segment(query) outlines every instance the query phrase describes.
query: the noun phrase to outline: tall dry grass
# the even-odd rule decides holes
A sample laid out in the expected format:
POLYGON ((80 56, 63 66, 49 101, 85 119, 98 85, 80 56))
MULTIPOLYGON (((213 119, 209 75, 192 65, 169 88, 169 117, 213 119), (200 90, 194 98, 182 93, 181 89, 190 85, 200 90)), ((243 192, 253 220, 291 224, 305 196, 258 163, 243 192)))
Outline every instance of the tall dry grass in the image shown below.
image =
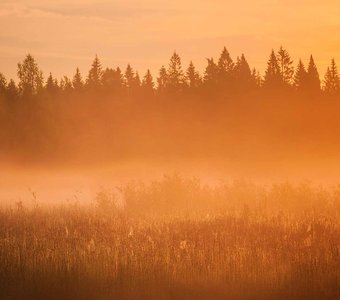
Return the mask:
POLYGON ((265 187, 241 181, 211 187, 205 186, 196 179, 185 179, 175 175, 147 184, 130 184, 121 188, 120 193, 107 191, 98 193, 95 203, 89 207, 76 203, 54 207, 42 207, 26 208, 20 205, 0 209, 0 299, 340 299, 340 194, 338 189, 328 190, 313 187, 307 184, 293 185, 286 183, 265 187))

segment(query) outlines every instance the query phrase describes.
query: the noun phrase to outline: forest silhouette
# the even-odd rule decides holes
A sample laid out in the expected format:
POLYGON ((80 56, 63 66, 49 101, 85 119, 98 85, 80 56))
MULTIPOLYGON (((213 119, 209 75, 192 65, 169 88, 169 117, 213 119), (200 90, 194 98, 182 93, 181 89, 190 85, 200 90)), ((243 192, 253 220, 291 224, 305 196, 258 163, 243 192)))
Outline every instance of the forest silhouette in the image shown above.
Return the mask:
POLYGON ((156 77, 148 70, 143 77, 129 64, 124 70, 118 68, 104 68, 96 55, 86 77, 77 68, 73 78, 64 77, 58 80, 51 73, 45 78, 33 56, 29 54, 17 66, 18 81, 8 80, 0 73, 0 156, 2 160, 35 161, 55 160, 60 161, 86 161, 115 160, 150 157, 154 159, 172 157, 210 157, 246 160, 265 158, 271 160, 279 159, 283 156, 296 158, 305 157, 312 159, 325 155, 336 156, 340 149, 339 133, 340 91, 340 79, 335 60, 333 58, 322 81, 312 55, 306 65, 300 60, 296 66, 287 50, 282 47, 277 51, 271 51, 263 77, 256 69, 251 67, 243 54, 234 61, 225 46, 218 59, 208 58, 205 70, 201 75, 192 61, 186 69, 182 64, 180 56, 174 51, 167 66, 162 66, 156 77))

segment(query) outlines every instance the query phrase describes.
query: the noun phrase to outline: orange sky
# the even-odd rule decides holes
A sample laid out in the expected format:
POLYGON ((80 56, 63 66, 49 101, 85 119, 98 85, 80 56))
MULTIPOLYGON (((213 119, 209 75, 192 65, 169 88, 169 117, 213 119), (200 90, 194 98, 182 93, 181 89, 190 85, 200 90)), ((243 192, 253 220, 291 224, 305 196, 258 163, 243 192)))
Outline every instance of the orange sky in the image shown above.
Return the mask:
POLYGON ((172 51, 176 49, 180 53, 185 66, 191 58, 201 70, 205 65, 205 57, 217 56, 225 44, 234 58, 244 52, 250 64, 258 68, 263 72, 271 48, 277 48, 282 44, 289 50, 295 60, 301 57, 305 62, 312 52, 318 64, 320 73, 324 73, 326 67, 333 56, 340 63, 340 39, 337 35, 340 24, 340 2, 336 0, 256 0, 211 0, 207 1, 181 0, 103 0, 99 1, 91 0, 0 0, 0 71, 8 77, 16 77, 16 64, 29 52, 36 57, 45 74, 50 70, 58 77, 65 75, 72 76, 76 67, 80 67, 82 73, 86 73, 96 52, 105 66, 113 67, 118 66, 124 67, 129 62, 143 74, 149 65, 155 73, 163 63, 167 63, 172 51))

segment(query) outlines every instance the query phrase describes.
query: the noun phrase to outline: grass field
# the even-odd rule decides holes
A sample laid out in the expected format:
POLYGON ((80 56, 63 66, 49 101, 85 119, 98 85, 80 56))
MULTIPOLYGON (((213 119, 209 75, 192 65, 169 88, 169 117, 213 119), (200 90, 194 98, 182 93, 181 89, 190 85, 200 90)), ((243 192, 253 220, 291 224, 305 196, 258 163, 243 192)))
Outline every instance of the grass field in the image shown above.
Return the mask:
POLYGON ((316 188, 307 184, 293 185, 286 183, 265 187, 241 181, 209 187, 194 179, 184 179, 174 174, 149 184, 130 184, 121 188, 119 198, 116 192, 100 191, 92 205, 82 205, 80 201, 46 208, 36 202, 32 208, 17 202, 16 206, 0 208, 0 299, 197 299, 340 299, 340 194, 338 188, 330 189, 316 188))

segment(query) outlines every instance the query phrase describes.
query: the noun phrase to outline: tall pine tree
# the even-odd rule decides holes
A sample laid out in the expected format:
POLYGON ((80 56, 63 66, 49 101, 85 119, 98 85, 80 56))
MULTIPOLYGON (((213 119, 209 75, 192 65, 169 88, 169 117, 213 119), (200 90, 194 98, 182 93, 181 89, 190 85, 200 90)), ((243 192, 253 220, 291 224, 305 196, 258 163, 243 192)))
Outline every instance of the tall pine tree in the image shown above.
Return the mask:
POLYGON ((340 80, 339 75, 336 64, 334 58, 333 58, 331 62, 331 65, 329 66, 325 75, 324 85, 324 89, 327 94, 334 95, 338 95, 340 91, 340 80))
POLYGON ((235 65, 226 47, 224 47, 220 56, 217 64, 218 72, 218 83, 221 89, 222 88, 227 88, 233 85, 233 73, 235 65))
POLYGON ((148 69, 144 77, 143 78, 141 86, 143 93, 149 95, 154 93, 154 84, 152 75, 149 69, 148 69))
POLYGON ((1 72, 0 75, 0 95, 5 95, 7 86, 7 81, 5 77, 1 72))
POLYGON ((316 92, 316 94, 320 92, 320 87, 321 83, 319 74, 317 68, 316 64, 315 64, 313 56, 311 54, 309 64, 307 70, 307 87, 309 92, 315 94, 316 92))
POLYGON ((286 50, 281 46, 277 54, 277 62, 279 67, 282 83, 283 81, 284 86, 290 86, 292 82, 294 71, 293 62, 287 50, 286 50))
POLYGON ((175 52, 174 52, 170 60, 170 61, 167 73, 167 78, 166 89, 170 92, 178 92, 182 90, 185 82, 184 77, 184 73, 182 69, 182 66, 180 56, 175 52))
POLYGON ((84 85, 84 84, 81 73, 80 72, 79 67, 78 69, 77 67, 76 72, 74 76, 72 81, 72 85, 75 91, 81 91, 83 89, 84 85))
POLYGON ((124 89, 125 84, 124 81, 124 76, 121 71, 121 70, 118 66, 116 69, 108 68, 105 69, 102 76, 102 83, 105 90, 111 93, 120 94, 124 89))
POLYGON ((54 77, 53 79, 52 73, 50 73, 47 79, 46 83, 45 88, 48 93, 53 94, 57 92, 59 87, 58 84, 57 80, 54 77))
POLYGON ((282 86, 282 79, 280 69, 274 50, 271 51, 270 57, 267 63, 267 67, 265 72, 264 81, 263 83, 264 87, 272 90, 283 87, 282 86))
POLYGON ((261 76, 259 71, 254 68, 253 67, 251 74, 252 80, 254 87, 254 88, 258 88, 262 86, 263 80, 261 76))
POLYGON ((239 56, 235 65, 234 71, 235 85, 236 85, 238 89, 247 90, 248 90, 254 87, 253 82, 253 80, 251 70, 247 61, 243 53, 240 58, 239 56))
POLYGON ((222 51, 219 59, 217 64, 219 72, 222 76, 226 76, 229 74, 231 74, 234 68, 234 63, 230 55, 230 54, 226 48, 225 46, 222 51))
POLYGON ((159 72, 159 75, 157 79, 157 91, 160 93, 164 93, 167 85, 168 83, 168 75, 165 67, 163 66, 162 66, 159 72))
POLYGON ((100 87, 102 82, 101 83, 102 78, 102 74, 103 74, 102 70, 102 66, 100 61, 97 55, 96 54, 95 58, 92 63, 91 68, 88 75, 87 81, 87 85, 89 88, 96 89, 100 87))
POLYGON ((201 79, 199 74, 194 65, 192 61, 191 61, 187 70, 186 73, 187 87, 188 85, 189 89, 193 90, 199 87, 201 83, 201 79))
POLYGON ((133 70, 133 69, 130 64, 128 64, 124 74, 125 84, 128 90, 128 91, 132 89, 134 85, 135 74, 133 70))
POLYGON ((219 69, 215 62, 213 58, 208 58, 207 61, 207 66, 205 70, 203 79, 206 86, 212 88, 216 88, 218 83, 219 77, 219 69))
POLYGON ((299 91, 306 91, 307 87, 307 73, 305 69, 305 67, 303 63, 300 59, 296 69, 294 77, 293 82, 294 87, 299 91))

